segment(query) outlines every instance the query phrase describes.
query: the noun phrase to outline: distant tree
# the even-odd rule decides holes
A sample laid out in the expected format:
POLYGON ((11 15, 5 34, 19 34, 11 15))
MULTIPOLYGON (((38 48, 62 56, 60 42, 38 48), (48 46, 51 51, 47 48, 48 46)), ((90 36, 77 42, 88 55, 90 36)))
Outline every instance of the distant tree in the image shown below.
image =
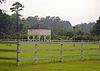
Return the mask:
POLYGON ((76 32, 81 31, 85 33, 86 35, 86 33, 89 34, 90 34, 90 30, 92 29, 95 24, 95 22, 90 22, 88 23, 83 23, 75 25, 76 29, 76 32))
POLYGON ((79 29, 76 33, 76 35, 85 35, 83 34, 85 33, 80 30, 79 29))
POLYGON ((99 18, 96 22, 96 23, 93 27, 91 31, 91 34, 99 36, 100 34, 100 16, 99 18))
POLYGON ((18 34, 19 30, 19 25, 20 27, 19 22, 19 16, 20 16, 19 12, 22 10, 23 10, 24 7, 21 3, 17 2, 13 4, 12 7, 13 8, 10 8, 11 11, 16 13, 16 31, 18 34))

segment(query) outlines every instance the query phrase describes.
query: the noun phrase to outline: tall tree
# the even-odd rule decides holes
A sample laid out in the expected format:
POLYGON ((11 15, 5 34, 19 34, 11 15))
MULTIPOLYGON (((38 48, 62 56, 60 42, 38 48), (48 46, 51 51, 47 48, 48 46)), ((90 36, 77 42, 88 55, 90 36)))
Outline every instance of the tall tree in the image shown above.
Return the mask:
POLYGON ((16 13, 16 32, 19 32, 19 15, 20 17, 19 13, 22 9, 23 10, 24 7, 21 3, 17 2, 13 4, 12 7, 13 8, 10 8, 11 11, 16 13))

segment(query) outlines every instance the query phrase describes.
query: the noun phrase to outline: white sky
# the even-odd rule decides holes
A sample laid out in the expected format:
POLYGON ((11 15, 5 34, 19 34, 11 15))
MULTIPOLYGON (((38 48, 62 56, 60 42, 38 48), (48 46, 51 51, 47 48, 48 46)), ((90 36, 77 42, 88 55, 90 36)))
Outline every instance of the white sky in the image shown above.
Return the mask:
POLYGON ((38 15, 39 17, 52 16, 59 16, 62 20, 66 20, 70 21, 72 25, 80 24, 81 22, 85 23, 83 22, 91 22, 95 21, 94 22, 99 18, 100 14, 100 0, 6 0, 6 3, 1 4, 0 7, 2 9, 7 11, 7 13, 11 15, 12 14, 9 8, 11 8, 13 3, 18 2, 22 3, 25 7, 23 11, 21 13, 25 18, 29 16, 33 16, 38 15))

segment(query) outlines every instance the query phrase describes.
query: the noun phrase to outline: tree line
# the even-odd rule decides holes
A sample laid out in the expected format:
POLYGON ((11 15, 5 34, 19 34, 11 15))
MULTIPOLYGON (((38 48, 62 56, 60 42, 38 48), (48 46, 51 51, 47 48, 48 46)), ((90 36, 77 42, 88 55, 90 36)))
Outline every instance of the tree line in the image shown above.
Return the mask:
MULTIPOLYGON (((88 23, 83 23, 73 26, 72 26, 70 22, 66 20, 61 20, 60 17, 54 17, 56 16, 51 17, 49 16, 43 17, 33 16, 35 17, 30 16, 25 19, 25 18, 20 19, 22 18, 20 18, 21 14, 17 13, 17 8, 16 10, 17 5, 15 2, 12 6, 11 11, 14 11, 15 13, 11 15, 9 15, 4 12, 0 9, 0 37, 1 39, 6 38, 10 38, 14 39, 18 36, 16 35, 19 35, 19 37, 25 39, 23 38, 27 38, 27 32, 28 28, 30 28, 36 24, 41 23, 45 25, 50 29, 51 29, 52 33, 52 39, 63 40, 68 40, 72 39, 81 40, 100 40, 100 18, 95 22, 91 22, 87 24, 88 23), (75 27, 75 29, 72 28, 75 27)), ((19 3, 21 5, 18 5, 19 9, 19 11, 22 10, 23 7, 24 6, 19 3)))

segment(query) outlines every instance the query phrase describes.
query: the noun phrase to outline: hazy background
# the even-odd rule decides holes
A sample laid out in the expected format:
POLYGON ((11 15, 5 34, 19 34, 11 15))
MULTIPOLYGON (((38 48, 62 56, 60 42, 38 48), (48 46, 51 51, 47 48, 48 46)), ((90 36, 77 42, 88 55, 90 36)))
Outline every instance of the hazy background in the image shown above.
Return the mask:
POLYGON ((25 7, 23 11, 21 13, 25 18, 29 16, 33 16, 38 15, 39 17, 52 16, 59 16, 61 19, 70 21, 72 25, 80 24, 82 22, 88 22, 86 23, 96 21, 100 15, 100 0, 6 0, 6 2, 2 4, 0 4, 0 8, 7 11, 7 13, 11 15, 12 14, 9 8, 11 8, 13 3, 17 2, 17 1, 23 4, 25 7))

